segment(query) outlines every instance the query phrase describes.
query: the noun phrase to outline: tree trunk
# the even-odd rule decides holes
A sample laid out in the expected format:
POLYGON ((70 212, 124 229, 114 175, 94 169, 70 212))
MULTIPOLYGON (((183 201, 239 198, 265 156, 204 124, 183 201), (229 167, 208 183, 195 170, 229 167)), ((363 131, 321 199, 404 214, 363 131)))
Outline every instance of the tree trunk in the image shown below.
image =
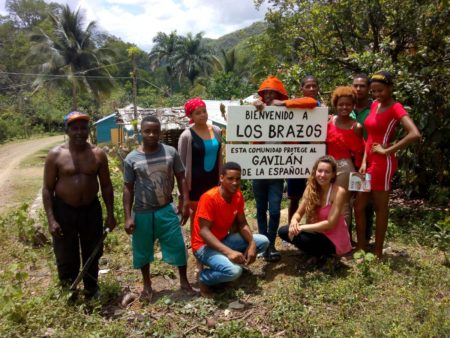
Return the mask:
POLYGON ((72 83, 72 111, 76 111, 77 109, 77 91, 76 84, 74 83, 72 83))

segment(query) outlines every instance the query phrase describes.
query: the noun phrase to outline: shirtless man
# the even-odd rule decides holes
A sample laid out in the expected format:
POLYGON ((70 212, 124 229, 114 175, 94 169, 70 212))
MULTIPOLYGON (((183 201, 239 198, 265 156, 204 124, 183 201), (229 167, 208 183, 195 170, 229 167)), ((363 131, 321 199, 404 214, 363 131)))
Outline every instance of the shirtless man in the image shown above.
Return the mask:
MULTIPOLYGON (((76 278, 80 269, 80 246, 82 260, 84 264, 101 238, 103 230, 102 212, 99 200, 97 196, 100 186, 102 195, 107 211, 105 226, 111 230, 116 226, 116 222, 113 211, 114 198, 106 154, 99 148, 87 142, 89 131, 88 123, 89 117, 86 113, 72 112, 64 117, 65 129, 69 139, 67 143, 57 146, 50 151, 45 162, 43 190, 42 195, 49 226, 49 230, 53 238, 53 246, 56 258, 59 279, 62 286, 70 286, 76 278)), ((86 297, 90 298, 98 295, 99 290, 97 281, 98 277, 98 263, 102 253, 102 247, 83 279, 86 297)))

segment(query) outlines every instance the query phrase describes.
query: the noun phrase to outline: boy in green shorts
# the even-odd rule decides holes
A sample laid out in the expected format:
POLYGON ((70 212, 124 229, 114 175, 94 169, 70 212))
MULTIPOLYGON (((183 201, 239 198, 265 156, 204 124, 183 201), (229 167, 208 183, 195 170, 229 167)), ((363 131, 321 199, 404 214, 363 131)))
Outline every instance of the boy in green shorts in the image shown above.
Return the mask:
POLYGON ((184 225, 189 217, 188 192, 185 181, 184 167, 176 150, 172 147, 159 142, 161 127, 160 122, 155 116, 145 116, 141 124, 141 132, 143 144, 128 154, 124 161, 124 180, 123 201, 125 217, 125 230, 128 234, 132 234, 133 262, 134 268, 141 270, 143 278, 143 290, 140 298, 150 301, 152 297, 152 291, 150 275, 150 264, 154 259, 154 240, 159 239, 163 260, 167 263, 178 267, 179 271, 181 289, 190 293, 193 291, 187 279, 186 273, 187 265, 187 253, 177 213, 172 203, 172 193, 174 185, 174 175, 176 179, 180 195, 178 211, 182 216, 182 224, 184 225), (131 214, 133 206, 134 215, 131 214))

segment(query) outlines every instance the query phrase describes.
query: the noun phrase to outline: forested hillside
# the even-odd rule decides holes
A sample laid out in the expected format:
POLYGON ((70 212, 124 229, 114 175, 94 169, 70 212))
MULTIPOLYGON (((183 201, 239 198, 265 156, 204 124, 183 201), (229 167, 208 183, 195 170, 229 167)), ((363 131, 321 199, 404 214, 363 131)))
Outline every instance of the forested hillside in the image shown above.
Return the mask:
POLYGON ((205 38, 205 44, 217 52, 220 52, 220 50, 229 50, 233 48, 238 48, 238 45, 250 38, 264 33, 267 28, 267 23, 263 22, 257 22, 247 27, 239 30, 225 35, 217 39, 211 39, 205 38))
MULTIPOLYGON (((76 13, 55 3, 48 4, 43 1, 10 0, 5 4, 9 14, 0 18, 0 142, 13 138, 26 137, 34 133, 60 130, 62 116, 68 111, 75 108, 88 111, 98 117, 111 113, 116 108, 132 102, 132 70, 134 61, 137 81, 137 104, 144 106, 180 105, 191 95, 215 98, 243 97, 255 89, 256 82, 248 77, 237 76, 242 74, 251 75, 251 64, 240 62, 228 53, 237 45, 264 31, 266 24, 258 23, 215 40, 203 38, 204 33, 181 36, 173 32, 160 32, 153 40, 154 48, 149 54, 131 44, 98 29, 94 23, 86 23, 81 12, 76 13), (82 50, 72 50, 67 47, 73 42, 80 41, 86 37, 88 42, 82 50), (64 22, 69 22, 76 34, 65 34, 64 22), (95 61, 83 57, 98 55, 95 61), (63 41, 68 36, 72 36, 73 41, 63 41), (176 51, 178 55, 172 55, 170 51, 176 51), (131 57, 130 48, 134 48, 131 57)), ((241 52, 241 60, 246 58, 241 52)))

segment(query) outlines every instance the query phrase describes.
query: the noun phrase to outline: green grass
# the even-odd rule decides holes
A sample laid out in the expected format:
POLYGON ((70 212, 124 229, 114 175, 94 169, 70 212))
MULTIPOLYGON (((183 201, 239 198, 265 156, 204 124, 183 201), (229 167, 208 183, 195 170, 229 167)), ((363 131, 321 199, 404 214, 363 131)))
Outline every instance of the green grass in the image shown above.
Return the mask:
POLYGON ((54 145, 52 146, 41 150, 35 153, 27 159, 26 160, 21 162, 20 166, 21 168, 36 167, 43 167, 45 162, 45 160, 50 149, 54 147, 54 145))
MULTIPOLYGON (((53 252, 50 245, 36 249, 19 238, 21 226, 27 228, 27 222, 12 212, 0 221, 0 297, 2 304, 0 308, 0 335, 10 337, 54 336, 59 337, 178 337, 183 336, 202 337, 270 337, 277 335, 285 337, 446 337, 450 331, 450 275, 440 248, 433 235, 433 224, 444 219, 445 212, 434 210, 423 211, 406 209, 392 210, 387 241, 394 251, 401 254, 391 255, 381 262, 371 259, 371 255, 363 255, 359 258, 340 262, 330 261, 322 267, 305 266, 305 258, 292 250, 284 250, 282 263, 267 265, 259 259, 252 273, 245 272, 240 280, 220 289, 215 299, 185 299, 174 297, 177 292, 177 271, 160 261, 152 265, 153 280, 164 284, 153 304, 144 304, 137 301, 128 308, 121 308, 119 304, 126 287, 135 292, 140 292, 141 280, 139 271, 131 269, 130 238, 123 232, 123 224, 107 237, 101 269, 110 269, 109 273, 101 277, 102 297, 97 301, 87 303, 81 299, 73 303, 68 302, 69 295, 58 288, 53 252), (228 310, 228 304, 239 299, 247 305, 243 311, 228 310), (208 326, 207 320, 215 322, 208 326)), ((120 172, 113 170, 113 180, 117 193, 121 189, 120 172)), ((120 193, 116 197, 118 221, 122 221, 120 193)))

